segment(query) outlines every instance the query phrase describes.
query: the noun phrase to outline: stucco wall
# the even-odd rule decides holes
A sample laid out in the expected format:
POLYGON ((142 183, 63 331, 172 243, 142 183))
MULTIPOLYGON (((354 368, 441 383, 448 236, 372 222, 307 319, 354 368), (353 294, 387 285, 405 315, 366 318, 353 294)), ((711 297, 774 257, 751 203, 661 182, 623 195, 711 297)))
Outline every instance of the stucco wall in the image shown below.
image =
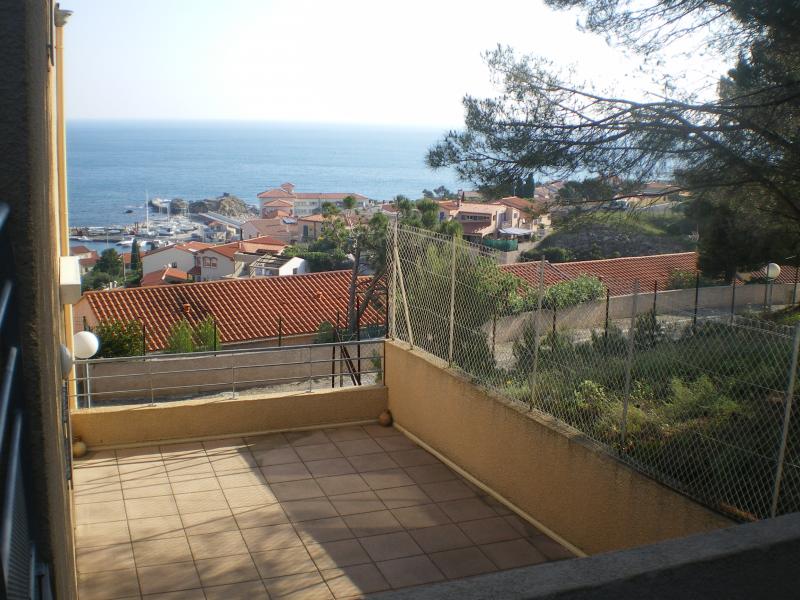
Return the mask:
POLYGON ((172 440, 181 440, 255 434, 270 431, 317 427, 347 423, 374 420, 386 406, 387 397, 386 388, 379 385, 282 395, 276 394, 255 398, 219 401, 187 401, 151 406, 102 408, 80 410, 71 415, 73 432, 81 436, 91 449, 111 446, 144 445, 172 440))
POLYGON ((622 549, 728 526, 730 521, 630 468, 573 430, 561 427, 543 415, 530 412, 471 384, 465 377, 445 368, 445 364, 434 357, 394 342, 387 342, 385 382, 389 392, 388 403, 397 423, 560 537, 589 554, 622 549))

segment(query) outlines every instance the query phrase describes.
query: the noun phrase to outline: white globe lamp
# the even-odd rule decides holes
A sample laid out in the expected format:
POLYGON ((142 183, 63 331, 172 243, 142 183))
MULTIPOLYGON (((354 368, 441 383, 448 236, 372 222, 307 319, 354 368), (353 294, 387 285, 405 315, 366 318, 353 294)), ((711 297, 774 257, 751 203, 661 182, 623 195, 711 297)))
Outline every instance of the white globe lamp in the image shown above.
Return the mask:
POLYGON ((87 359, 92 357, 98 352, 100 344, 96 335, 88 331, 82 331, 75 334, 73 338, 73 351, 75 356, 79 359, 87 359))
POLYGON ((775 263, 770 263, 765 267, 766 275, 766 279, 769 281, 773 281, 778 278, 781 272, 781 269, 779 265, 775 263))

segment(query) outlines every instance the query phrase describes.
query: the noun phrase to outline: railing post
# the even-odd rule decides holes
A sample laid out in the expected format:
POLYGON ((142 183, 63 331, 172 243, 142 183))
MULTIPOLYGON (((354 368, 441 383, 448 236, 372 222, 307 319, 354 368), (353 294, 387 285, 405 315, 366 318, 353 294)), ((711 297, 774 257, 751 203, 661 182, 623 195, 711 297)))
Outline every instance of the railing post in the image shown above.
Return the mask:
POLYGON ((730 311, 731 315, 730 314, 731 325, 733 325, 735 320, 735 308, 736 286, 736 277, 734 274, 731 284, 731 307, 730 311))
POLYGON ((335 363, 336 357, 336 346, 332 344, 331 348, 332 352, 331 359, 331 388, 335 388, 335 379, 336 361, 335 363))
POLYGON ((91 383, 90 364, 88 360, 85 364, 85 369, 86 383, 85 388, 87 404, 86 408, 91 408, 91 383))
POLYGON ((784 412, 783 425, 777 461, 773 492, 770 513, 770 517, 776 517, 779 498, 790 425, 794 395, 794 391, 797 373, 798 353, 800 349, 800 324, 795 326, 795 330, 791 360, 788 371, 788 379, 784 403, 784 412))
POLYGON ((449 327, 448 362, 448 366, 453 367, 454 342, 454 321, 455 317, 454 313, 455 305, 456 262, 456 236, 453 234, 451 246, 451 263, 450 286, 449 327))
POLYGON ((403 275, 399 256, 398 245, 395 241, 394 250, 394 256, 397 269, 397 275, 403 302, 404 313, 409 341, 409 343, 412 349, 414 348, 414 338, 410 316, 408 299, 405 287, 403 275))
POLYGON ((627 419, 630 394, 633 358, 634 354, 635 330, 639 284, 638 280, 634 282, 634 287, 631 305, 631 311, 628 338, 628 349, 625 370, 624 392, 622 417, 621 422, 621 446, 624 452, 627 433, 627 419))
POLYGON ((534 351, 533 362, 530 380, 531 395, 530 400, 530 408, 533 408, 536 397, 536 392, 538 372, 539 336, 539 322, 544 293, 544 276, 545 260, 543 256, 540 261, 539 280, 539 284, 537 298, 537 307, 534 316, 534 324, 533 328, 534 342, 534 351))
POLYGON ((692 332, 694 333, 696 329, 698 311, 699 295, 700 272, 696 271, 695 286, 694 306, 692 322, 692 332))
POLYGON ((604 338, 607 338, 608 334, 609 322, 610 295, 610 288, 607 287, 606 290, 605 314, 604 327, 604 338))
POLYGON ((396 339, 396 308, 397 286, 397 260, 394 258, 397 254, 396 250, 397 242, 397 219, 393 227, 391 236, 392 244, 392 264, 390 290, 387 287, 388 335, 391 339, 396 339))
POLYGON ((308 350, 308 362, 309 366, 308 375, 308 392, 312 391, 313 371, 313 358, 312 347, 313 346, 309 345, 308 350))

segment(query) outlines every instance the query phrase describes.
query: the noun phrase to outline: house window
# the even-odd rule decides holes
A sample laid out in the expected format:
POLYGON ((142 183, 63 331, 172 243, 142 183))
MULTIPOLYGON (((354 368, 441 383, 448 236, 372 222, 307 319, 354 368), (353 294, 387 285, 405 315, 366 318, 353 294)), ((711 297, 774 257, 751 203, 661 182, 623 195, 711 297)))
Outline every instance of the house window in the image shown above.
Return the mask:
POLYGON ((292 273, 294 275, 298 274, 298 268, 293 268, 292 273))
POLYGON ((439 215, 439 222, 444 221, 445 217, 445 213, 444 212, 440 212, 439 215))
POLYGON ((203 267, 207 267, 216 268, 217 266, 217 259, 213 257, 203 257, 203 267))

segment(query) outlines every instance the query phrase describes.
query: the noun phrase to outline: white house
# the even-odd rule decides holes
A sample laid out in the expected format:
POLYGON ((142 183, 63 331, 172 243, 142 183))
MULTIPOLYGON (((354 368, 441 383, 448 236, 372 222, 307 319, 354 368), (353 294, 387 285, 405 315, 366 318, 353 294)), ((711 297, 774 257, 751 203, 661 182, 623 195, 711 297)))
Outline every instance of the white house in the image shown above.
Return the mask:
POLYGON ((196 264, 196 256, 199 252, 212 247, 212 244, 192 241, 184 243, 177 244, 153 250, 147 253, 142 255, 142 271, 143 275, 163 270, 166 266, 175 269, 191 274, 196 274, 196 271, 192 271, 196 264))
POLYGON ((308 264, 305 259, 298 257, 291 257, 264 255, 253 262, 249 266, 250 277, 257 277, 280 276, 304 274, 308 272, 308 264))
POLYGON ((279 255, 288 245, 277 239, 264 236, 245 241, 239 241, 207 248, 197 254, 197 268, 199 272, 198 281, 210 281, 239 276, 247 276, 246 267, 262 255, 279 255))

